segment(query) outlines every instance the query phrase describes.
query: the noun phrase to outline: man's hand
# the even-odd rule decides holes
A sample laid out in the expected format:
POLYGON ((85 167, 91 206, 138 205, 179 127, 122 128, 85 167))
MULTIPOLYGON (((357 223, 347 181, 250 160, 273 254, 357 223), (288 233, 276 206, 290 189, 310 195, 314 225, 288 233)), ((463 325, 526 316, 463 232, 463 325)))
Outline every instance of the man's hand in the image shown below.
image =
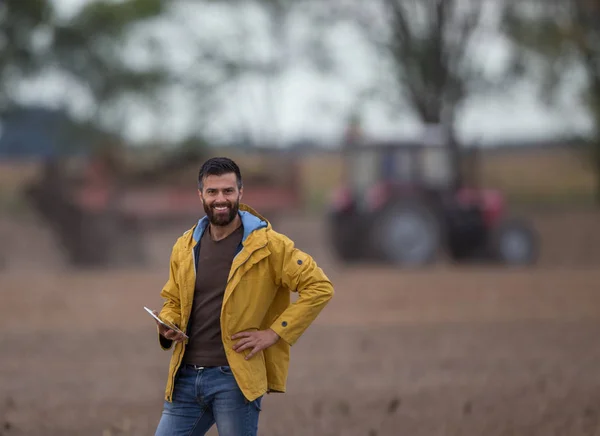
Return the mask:
MULTIPOLYGON (((167 328, 155 320, 159 330, 159 334, 166 338, 166 339, 171 340, 175 342, 183 342, 185 339, 184 335, 172 329, 167 328)), ((154 310, 153 312, 158 318, 158 312, 154 310)))
POLYGON ((270 347, 276 343, 280 338, 278 334, 270 328, 266 330, 241 332, 233 335, 232 340, 240 339, 233 347, 234 351, 239 353, 247 349, 252 348, 251 352, 244 359, 248 360, 260 351, 270 347))

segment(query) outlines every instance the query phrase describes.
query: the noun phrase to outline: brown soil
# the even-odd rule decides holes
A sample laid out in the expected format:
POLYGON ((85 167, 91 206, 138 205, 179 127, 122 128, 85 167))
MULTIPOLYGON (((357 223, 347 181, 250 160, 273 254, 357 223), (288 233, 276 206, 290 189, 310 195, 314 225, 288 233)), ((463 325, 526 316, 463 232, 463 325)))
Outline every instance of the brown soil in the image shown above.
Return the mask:
MULTIPOLYGON (((266 396, 260 423, 261 435, 472 435, 575 436, 600 434, 600 284, 600 243, 597 214, 557 214, 535 217, 546 244, 539 267, 528 270, 507 270, 500 267, 451 267, 442 264, 429 270, 403 272, 376 266, 343 267, 332 260, 323 241, 323 229, 312 220, 295 219, 282 222, 280 227, 321 263, 336 285, 336 296, 294 348, 287 393, 266 396)), ((156 267, 134 271, 68 271, 54 252, 45 230, 24 224, 4 223, 0 230, 10 249, 9 268, 0 275, 0 435, 153 435, 160 415, 169 354, 159 349, 153 324, 141 306, 159 307, 158 293, 167 275, 168 248, 182 228, 155 235, 148 245, 155 255, 156 267)))

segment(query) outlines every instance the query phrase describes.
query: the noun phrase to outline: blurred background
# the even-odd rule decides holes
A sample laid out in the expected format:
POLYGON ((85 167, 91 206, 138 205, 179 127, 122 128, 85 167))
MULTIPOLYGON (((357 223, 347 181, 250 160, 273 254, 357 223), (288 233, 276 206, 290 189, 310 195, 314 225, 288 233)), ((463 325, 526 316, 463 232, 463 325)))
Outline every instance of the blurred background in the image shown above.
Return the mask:
POLYGON ((241 166, 245 187, 244 200, 316 259, 335 284, 336 297, 293 349, 287 394, 265 397, 259 432, 271 435, 592 435, 600 433, 600 349, 596 346, 600 322, 600 0, 113 0, 2 0, 0 8, 0 435, 152 435, 159 420, 170 355, 159 349, 154 324, 141 307, 161 308, 160 291, 167 278, 171 245, 203 215, 196 193, 197 171, 207 157, 230 156, 241 166))

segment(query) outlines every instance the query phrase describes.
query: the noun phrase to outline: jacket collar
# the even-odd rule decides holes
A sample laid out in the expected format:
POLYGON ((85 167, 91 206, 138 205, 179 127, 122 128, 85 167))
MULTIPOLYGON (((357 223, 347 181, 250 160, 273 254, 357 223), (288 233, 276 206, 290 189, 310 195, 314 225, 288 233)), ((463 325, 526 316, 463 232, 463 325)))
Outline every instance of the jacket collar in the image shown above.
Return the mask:
MULTIPOLYGON (((240 203, 238 213, 242 221, 244 232, 242 239, 242 243, 244 246, 249 235, 257 230, 265 228, 267 229, 271 229, 271 225, 266 219, 253 209, 250 206, 240 203)), ((199 220, 193 233, 193 239, 194 245, 197 245, 201 239, 203 234, 209 223, 208 217, 205 216, 199 220)))

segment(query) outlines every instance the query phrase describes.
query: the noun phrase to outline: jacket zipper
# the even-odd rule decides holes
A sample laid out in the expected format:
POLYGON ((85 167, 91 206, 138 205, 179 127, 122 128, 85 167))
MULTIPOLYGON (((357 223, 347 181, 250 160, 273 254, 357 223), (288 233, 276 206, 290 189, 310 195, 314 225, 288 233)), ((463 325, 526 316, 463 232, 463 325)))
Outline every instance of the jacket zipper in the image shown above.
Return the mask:
MULTIPOLYGON (((176 373, 178 370, 181 364, 184 352, 185 345, 183 342, 182 345, 181 350, 178 357, 178 361, 176 366, 171 379, 172 386, 174 387, 174 381, 176 373)), ((197 266, 195 252, 195 246, 192 246, 193 269, 194 271, 194 279, 196 279, 197 275, 197 266)), ((171 395, 170 394, 172 400, 172 393, 171 395)), ((187 326, 186 325, 186 330, 187 330, 187 326)), ((187 335, 187 331, 186 332, 187 335)))

